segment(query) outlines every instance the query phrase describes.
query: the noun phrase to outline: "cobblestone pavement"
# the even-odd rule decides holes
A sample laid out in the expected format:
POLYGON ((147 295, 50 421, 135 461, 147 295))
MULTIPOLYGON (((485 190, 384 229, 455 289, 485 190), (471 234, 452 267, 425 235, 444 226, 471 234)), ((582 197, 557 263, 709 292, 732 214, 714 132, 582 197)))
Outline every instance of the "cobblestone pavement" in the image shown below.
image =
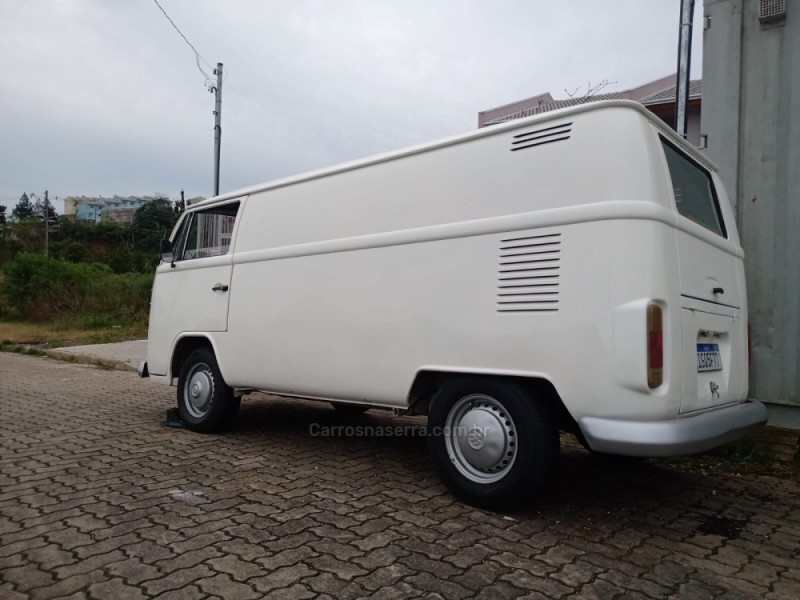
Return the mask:
POLYGON ((0 353, 0 598, 257 598, 364 597, 609 598, 799 598, 800 589, 800 484, 767 477, 691 473, 650 462, 632 464, 605 462, 575 448, 564 450, 560 472, 549 493, 525 510, 508 515, 491 514, 461 505, 448 494, 430 468, 423 437, 313 437, 309 426, 422 424, 419 418, 395 419, 380 410, 345 419, 325 404, 291 401, 256 394, 246 400, 232 431, 221 435, 205 435, 159 426, 165 410, 173 405, 174 389, 139 380, 134 374, 0 353))

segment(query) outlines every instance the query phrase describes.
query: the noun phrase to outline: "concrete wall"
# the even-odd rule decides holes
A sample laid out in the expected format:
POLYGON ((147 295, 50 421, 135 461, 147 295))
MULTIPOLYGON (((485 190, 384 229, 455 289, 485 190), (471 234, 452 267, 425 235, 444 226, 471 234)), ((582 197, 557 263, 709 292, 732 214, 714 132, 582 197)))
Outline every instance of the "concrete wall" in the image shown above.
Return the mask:
POLYGON ((698 148, 700 144, 701 128, 701 104, 698 103, 696 106, 689 105, 687 108, 687 125, 686 138, 689 143, 698 148))
POLYGON ((703 97, 702 132, 708 136, 708 156, 719 165, 728 192, 735 204, 738 224, 745 252, 752 333, 752 356, 750 396, 764 401, 800 405, 800 237, 800 3, 788 0, 786 21, 762 26, 758 18, 759 0, 704 0, 704 13, 710 20, 710 27, 704 31, 703 97))

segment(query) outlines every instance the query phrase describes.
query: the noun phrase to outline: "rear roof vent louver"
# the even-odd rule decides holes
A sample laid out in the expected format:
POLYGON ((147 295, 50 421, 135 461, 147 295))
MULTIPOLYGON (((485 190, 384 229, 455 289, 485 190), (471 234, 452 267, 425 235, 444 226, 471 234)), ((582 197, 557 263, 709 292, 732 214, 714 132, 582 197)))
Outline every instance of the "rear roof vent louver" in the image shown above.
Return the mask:
POLYGON ((513 136, 510 149, 512 152, 533 147, 560 141, 566 140, 570 138, 572 122, 552 126, 518 134, 513 136))
POLYGON ((497 311, 504 313, 529 312, 557 312, 559 301, 559 279, 561 240, 561 233, 553 233, 504 239, 500 241, 497 292, 497 311))

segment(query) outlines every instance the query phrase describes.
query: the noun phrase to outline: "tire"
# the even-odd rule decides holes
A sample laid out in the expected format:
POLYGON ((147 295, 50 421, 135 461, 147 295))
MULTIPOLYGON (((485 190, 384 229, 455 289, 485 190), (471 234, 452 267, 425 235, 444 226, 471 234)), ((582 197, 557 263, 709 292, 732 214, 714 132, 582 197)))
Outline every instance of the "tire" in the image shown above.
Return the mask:
POLYGON ((545 398, 535 398, 521 385, 503 380, 470 378, 449 381, 432 397, 428 420, 428 443, 431 459, 442 480, 456 497, 471 505, 494 510, 511 509, 528 502, 542 487, 555 470, 558 462, 560 443, 557 421, 545 398))
POLYGON ((339 414, 351 416, 360 415, 366 412, 370 409, 370 406, 364 405, 344 403, 334 402, 330 402, 333 407, 339 414))
POLYGON ((241 399, 234 396, 233 389, 226 385, 220 372, 214 353, 210 349, 200 348, 191 353, 183 363, 178 381, 177 392, 178 410, 181 420, 188 429, 199 432, 211 432, 220 431, 228 427, 237 414, 241 399))

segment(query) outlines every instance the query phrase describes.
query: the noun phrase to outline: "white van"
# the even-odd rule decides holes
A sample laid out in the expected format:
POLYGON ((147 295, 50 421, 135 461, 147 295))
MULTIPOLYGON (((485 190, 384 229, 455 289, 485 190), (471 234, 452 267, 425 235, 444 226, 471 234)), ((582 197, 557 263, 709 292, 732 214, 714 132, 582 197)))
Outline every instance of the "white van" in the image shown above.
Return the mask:
POLYGON ((232 192, 198 203, 187 210, 165 245, 153 288, 147 360, 139 374, 176 386, 180 414, 188 428, 206 432, 226 427, 236 414, 241 396, 252 390, 327 401, 355 411, 375 406, 428 416, 430 455, 443 480, 459 498, 496 509, 527 501, 558 463, 560 429, 574 432, 593 452, 652 457, 698 452, 740 437, 766 423, 766 408, 748 399, 747 306, 742 253, 732 210, 714 166, 636 102, 614 101, 578 106, 496 126, 438 142, 232 192))

